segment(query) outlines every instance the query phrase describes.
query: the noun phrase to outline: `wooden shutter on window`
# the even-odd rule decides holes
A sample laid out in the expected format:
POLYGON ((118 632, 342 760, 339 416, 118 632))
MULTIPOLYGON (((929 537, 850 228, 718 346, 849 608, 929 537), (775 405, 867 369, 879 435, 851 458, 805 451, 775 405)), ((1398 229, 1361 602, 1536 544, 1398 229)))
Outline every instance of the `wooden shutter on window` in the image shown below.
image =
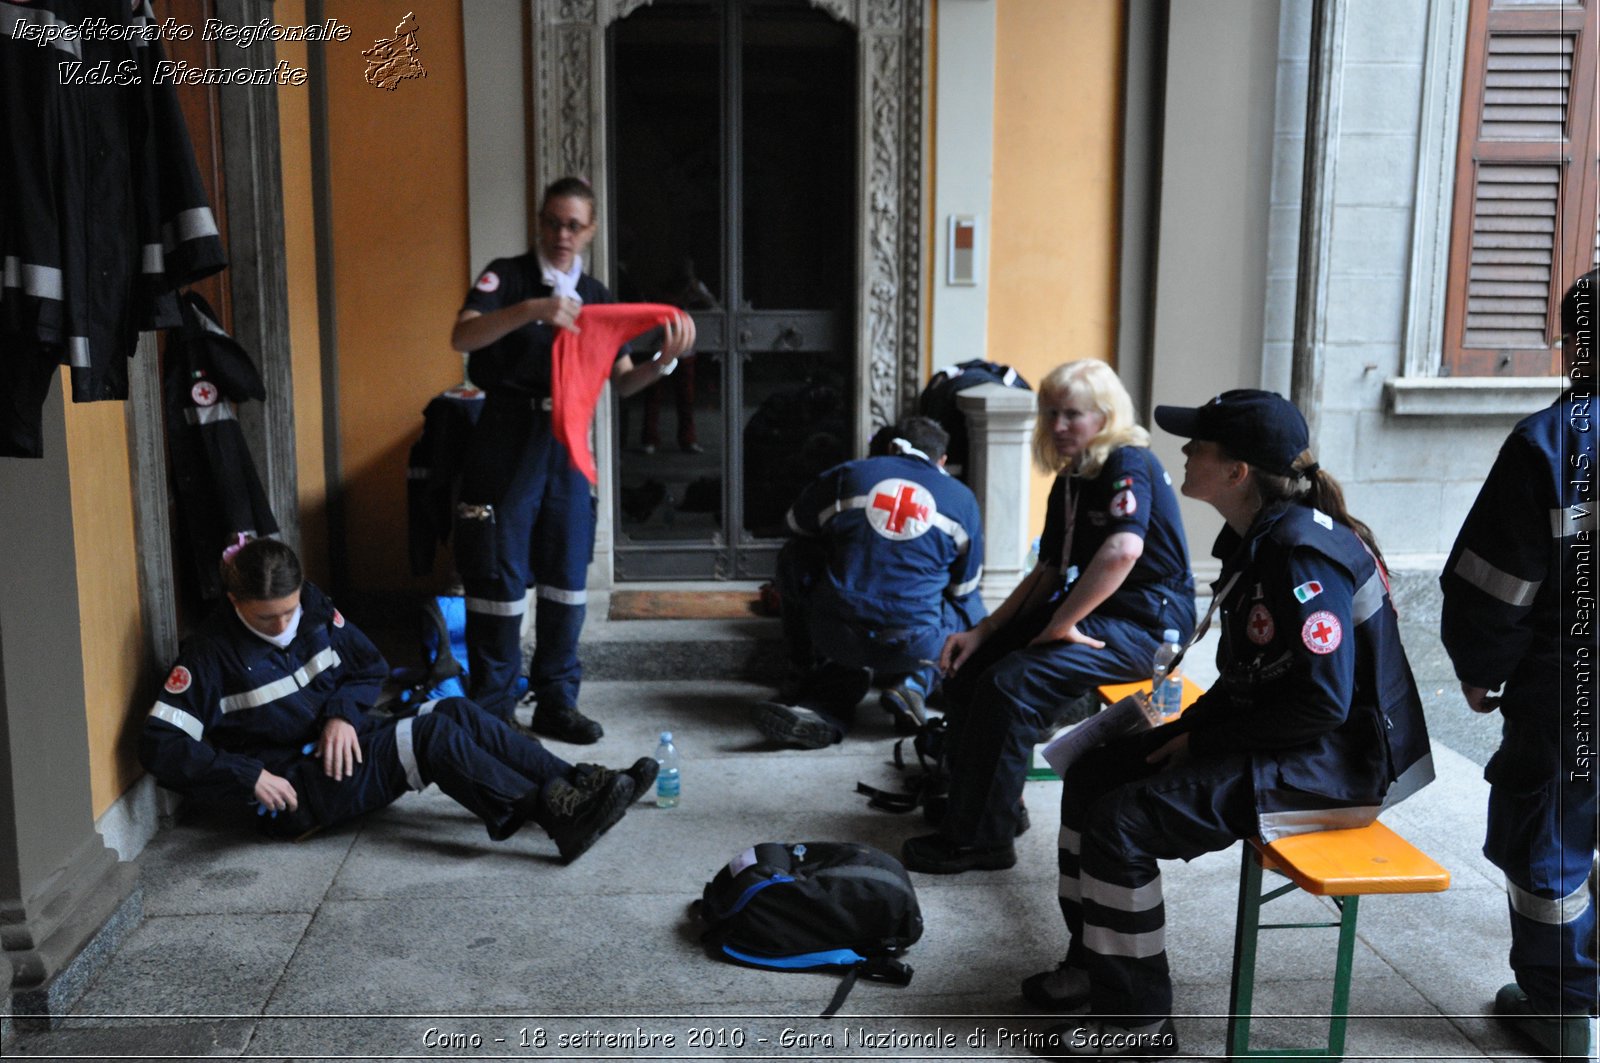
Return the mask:
POLYGON ((1550 348, 1558 333, 1556 309, 1564 289, 1600 255, 1596 208, 1597 158, 1600 142, 1595 132, 1596 10, 1600 0, 1471 0, 1448 286, 1443 375, 1536 376, 1559 371, 1559 356, 1550 348))

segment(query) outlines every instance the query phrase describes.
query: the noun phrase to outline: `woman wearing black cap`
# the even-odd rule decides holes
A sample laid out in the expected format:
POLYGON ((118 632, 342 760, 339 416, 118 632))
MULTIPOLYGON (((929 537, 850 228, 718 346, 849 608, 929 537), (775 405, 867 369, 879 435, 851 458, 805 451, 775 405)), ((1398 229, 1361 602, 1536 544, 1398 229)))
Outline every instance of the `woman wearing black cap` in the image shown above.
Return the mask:
POLYGON ((1055 1029, 1054 1055, 1169 1055, 1178 1049, 1171 1021, 1172 991, 1164 944, 1164 914, 1157 860, 1194 857, 1255 835, 1269 841, 1294 833, 1367 824, 1384 808, 1433 778, 1421 703, 1400 642, 1380 554, 1370 530, 1347 512, 1339 486, 1311 457, 1305 419, 1289 401, 1269 392, 1238 389, 1197 408, 1157 407, 1155 422, 1172 433, 1188 437, 1183 494, 1212 504, 1227 520, 1212 552, 1224 563, 1213 599, 1223 610, 1218 682, 1176 722, 1110 744, 1069 770, 1063 790, 1060 901, 1071 939, 1066 959, 1055 969, 1026 979, 1023 994, 1034 1005, 1081 1016, 1055 1029))

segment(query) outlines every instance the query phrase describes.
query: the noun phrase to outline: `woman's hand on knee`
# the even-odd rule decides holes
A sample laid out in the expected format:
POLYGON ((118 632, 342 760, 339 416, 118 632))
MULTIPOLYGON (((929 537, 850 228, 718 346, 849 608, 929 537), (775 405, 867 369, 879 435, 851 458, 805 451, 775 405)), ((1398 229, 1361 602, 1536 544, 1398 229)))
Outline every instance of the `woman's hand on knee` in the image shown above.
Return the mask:
POLYGON ((984 641, 985 635, 982 623, 974 628, 948 636, 939 656, 939 667, 944 675, 953 675, 984 641))
POLYGON ((1095 649, 1105 649, 1105 642, 1094 638, 1080 631, 1075 623, 1069 623, 1063 626, 1053 622, 1030 641, 1029 646, 1037 646, 1058 642, 1085 645, 1095 649))

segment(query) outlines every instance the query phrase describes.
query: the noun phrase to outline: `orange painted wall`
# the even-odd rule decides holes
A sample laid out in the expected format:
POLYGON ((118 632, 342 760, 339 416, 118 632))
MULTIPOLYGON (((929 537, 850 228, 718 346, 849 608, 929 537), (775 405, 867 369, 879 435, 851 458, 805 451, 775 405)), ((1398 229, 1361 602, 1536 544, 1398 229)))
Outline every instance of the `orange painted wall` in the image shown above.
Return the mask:
MULTIPOLYGON (((327 485, 323 457, 324 422, 311 159, 310 92, 305 86, 285 86, 278 91, 289 315, 301 536, 300 552, 308 577, 325 585, 328 579, 327 485)), ((304 0, 277 0, 273 17, 281 25, 306 25, 304 0)), ((307 66, 307 45, 303 42, 281 42, 276 45, 278 58, 297 68, 307 66)))
POLYGON ((408 574, 405 498, 406 452, 421 429, 421 411, 431 396, 460 379, 461 363, 447 341, 469 277, 466 168, 465 87, 460 3, 374 0, 329 0, 325 13, 352 26, 352 40, 328 48, 328 79, 333 235, 332 293, 337 321, 341 471, 351 582, 362 592, 420 586, 408 574), (417 12, 419 57, 427 77, 401 81, 392 92, 366 83, 361 50, 389 37, 408 11, 417 12))
MULTIPOLYGON (((1061 362, 1088 356, 1114 362, 1118 273, 1118 229, 1123 25, 1121 5, 1100 0, 996 0, 996 84, 988 341, 990 359, 1012 365, 1033 383, 1061 362)), ((1034 477, 1031 526, 1041 528, 1049 479, 1034 477)))
POLYGON ((120 402, 74 404, 62 397, 66 405, 66 426, 77 572, 93 816, 100 817, 140 775, 135 746, 138 727, 149 707, 137 695, 153 689, 153 677, 143 675, 146 646, 141 609, 126 421, 127 404, 120 402))

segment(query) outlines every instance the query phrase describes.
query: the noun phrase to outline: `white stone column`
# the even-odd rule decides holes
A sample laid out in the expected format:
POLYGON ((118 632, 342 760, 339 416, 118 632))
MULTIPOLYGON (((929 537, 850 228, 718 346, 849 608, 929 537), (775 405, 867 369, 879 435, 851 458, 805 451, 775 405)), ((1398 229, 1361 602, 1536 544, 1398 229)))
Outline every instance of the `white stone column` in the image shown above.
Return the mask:
POLYGON ((991 610, 1002 602, 1026 572, 1028 545, 1029 475, 1031 435, 1035 419, 1036 395, 1031 391, 991 383, 961 391, 955 399, 968 424, 969 438, 967 481, 978 498, 983 519, 986 550, 984 574, 981 583, 982 598, 991 610))

